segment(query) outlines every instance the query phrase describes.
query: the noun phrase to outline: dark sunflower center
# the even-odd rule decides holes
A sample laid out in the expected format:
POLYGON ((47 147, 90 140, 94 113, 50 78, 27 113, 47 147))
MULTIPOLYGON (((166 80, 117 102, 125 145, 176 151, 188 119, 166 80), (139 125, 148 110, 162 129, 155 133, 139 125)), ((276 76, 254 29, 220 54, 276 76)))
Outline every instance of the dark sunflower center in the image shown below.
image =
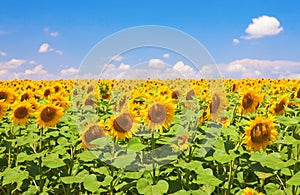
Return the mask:
POLYGON ((21 119, 27 116, 28 112, 27 108, 23 106, 22 106, 18 108, 17 108, 14 113, 14 116, 19 119, 21 119))
POLYGON ((95 145, 93 144, 89 144, 90 142, 94 140, 105 136, 105 134, 101 126, 97 125, 92 125, 94 126, 89 127, 89 129, 85 132, 83 137, 84 137, 85 142, 87 143, 87 147, 90 148, 88 147, 92 147, 95 145))
POLYGON ((193 100, 193 96, 195 95, 195 91, 193 89, 191 90, 187 93, 186 100, 193 100))
POLYGON ((26 93, 22 95, 20 100, 22 101, 30 99, 29 98, 29 97, 28 93, 26 93))
POLYGON ((55 92, 56 93, 60 91, 60 87, 59 86, 55 86, 54 88, 55 92))
POLYGON ((42 121, 47 122, 48 122, 52 121, 55 117, 56 113, 56 109, 55 109, 51 107, 47 107, 43 109, 40 116, 41 116, 42 121))
POLYGON ((253 100, 251 95, 252 94, 248 93, 243 97, 242 105, 244 109, 246 109, 250 107, 251 107, 252 103, 253 105, 253 100))
POLYGON ((297 92, 297 96, 295 97, 300 98, 300 88, 297 92))
POLYGON ((278 113, 283 110, 284 110, 285 103, 284 100, 281 100, 277 105, 276 103, 275 112, 278 113))
POLYGON ((267 125, 262 123, 258 123, 260 124, 257 124, 252 128, 251 133, 251 138, 252 142, 257 143, 261 143, 267 141, 269 136, 269 130, 267 125))
POLYGON ((212 101, 210 105, 210 109, 211 113, 215 113, 218 109, 220 105, 220 97, 216 94, 214 94, 213 98, 212 96, 212 101))
POLYGON ((51 92, 50 89, 46 89, 44 92, 44 96, 47 97, 49 95, 50 95, 51 92))
POLYGON ((88 105, 93 106, 95 102, 94 101, 92 98, 93 97, 89 97, 85 100, 84 104, 87 106, 88 105))
POLYGON ((0 100, 4 99, 5 101, 7 98, 7 93, 2 91, 0 93, 0 100))
POLYGON ((131 130, 133 124, 133 120, 131 116, 129 115, 131 114, 125 113, 116 118, 113 122, 113 126, 116 131, 123 133, 127 132, 131 130))
POLYGON ((152 105, 149 110, 148 113, 148 114, 150 121, 154 122, 155 123, 160 123, 165 121, 166 120, 166 116, 167 114, 165 106, 159 103, 155 103, 157 104, 152 105))
POLYGON ((178 99, 180 96, 180 92, 177 90, 176 90, 172 92, 172 99, 178 99))
POLYGON ((236 84, 233 84, 232 88, 232 92, 235 92, 236 90, 236 84))

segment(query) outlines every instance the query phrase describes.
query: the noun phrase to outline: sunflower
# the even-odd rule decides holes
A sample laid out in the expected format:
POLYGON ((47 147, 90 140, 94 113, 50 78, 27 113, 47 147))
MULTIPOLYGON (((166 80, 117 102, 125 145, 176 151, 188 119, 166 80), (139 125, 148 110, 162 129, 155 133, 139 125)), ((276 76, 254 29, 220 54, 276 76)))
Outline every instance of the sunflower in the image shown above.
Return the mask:
POLYGON ((52 104, 47 104, 42 106, 41 106, 37 112, 36 111, 36 116, 37 118, 36 123, 41 127, 51 127, 56 125, 59 121, 63 114, 62 108, 59 107, 52 104))
POLYGON ((241 102, 241 112, 244 114, 250 113, 254 113, 257 109, 259 106, 261 102, 261 98, 257 93, 255 90, 251 89, 242 95, 241 102))
POLYGON ((33 111, 32 112, 31 104, 29 102, 25 101, 21 102, 17 102, 11 107, 13 108, 12 111, 11 120, 14 125, 25 125, 27 124, 29 119, 28 117, 31 116, 33 111))
POLYGON ((171 99, 165 99, 158 97, 153 99, 151 102, 152 102, 148 107, 145 118, 145 123, 148 124, 148 127, 153 130, 158 130, 158 131, 162 132, 163 128, 163 127, 167 129, 169 127, 172 122, 174 118, 175 110, 174 106, 172 103, 171 99))
POLYGON ((262 147, 265 151, 268 144, 269 146, 269 141, 275 142, 278 133, 274 125, 274 118, 272 117, 264 118, 260 116, 259 116, 255 118, 255 120, 250 121, 250 126, 246 127, 245 128, 245 133, 246 135, 244 139, 244 143, 246 144, 246 149, 250 151, 253 149, 255 150, 253 151, 257 151, 262 147))
POLYGON ((212 119, 216 121, 220 121, 222 113, 225 109, 226 107, 227 101, 224 91, 223 93, 221 89, 220 91, 214 91, 212 97, 210 104, 210 115, 212 119))
POLYGON ((289 102, 288 104, 288 99, 286 94, 280 101, 276 102, 271 106, 271 110, 272 114, 276 115, 280 115, 284 113, 285 111, 285 106, 288 106, 289 102))
POLYGON ((247 188, 244 189, 242 195, 263 195, 263 193, 262 192, 258 192, 255 190, 247 187, 247 188))
POLYGON ((110 118, 109 123, 109 127, 108 127, 110 131, 109 130, 110 135, 114 137, 119 140, 125 140, 127 137, 128 139, 132 138, 132 133, 134 133, 137 129, 137 125, 134 121, 134 120, 130 114, 131 113, 125 112, 120 114, 115 117, 110 118))
POLYGON ((0 119, 2 119, 6 114, 6 112, 7 108, 8 108, 6 103, 2 100, 2 102, 0 99, 0 119))
POLYGON ((103 124, 102 123, 98 124, 96 123, 92 123, 88 125, 87 126, 84 131, 81 137, 82 145, 83 148, 86 149, 90 149, 94 148, 98 146, 97 144, 91 144, 92 141, 99 138, 105 137, 106 135, 105 129, 103 124))
POLYGON ((14 98, 13 96, 13 92, 11 90, 3 89, 5 88, 0 88, 0 100, 4 100, 4 102, 8 103, 12 103, 14 98))

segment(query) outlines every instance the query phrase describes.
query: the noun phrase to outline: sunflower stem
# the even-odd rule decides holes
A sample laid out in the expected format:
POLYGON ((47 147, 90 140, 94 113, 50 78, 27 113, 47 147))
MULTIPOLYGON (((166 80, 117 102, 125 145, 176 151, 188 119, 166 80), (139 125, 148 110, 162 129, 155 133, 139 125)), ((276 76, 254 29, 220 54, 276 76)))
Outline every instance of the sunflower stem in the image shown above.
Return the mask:
MULTIPOLYGON (((152 159, 152 167, 153 171, 152 169, 153 173, 152 174, 153 184, 156 184, 156 169, 154 159, 152 159)), ((155 143, 154 132, 152 132, 151 140, 152 152, 155 148, 155 143)))

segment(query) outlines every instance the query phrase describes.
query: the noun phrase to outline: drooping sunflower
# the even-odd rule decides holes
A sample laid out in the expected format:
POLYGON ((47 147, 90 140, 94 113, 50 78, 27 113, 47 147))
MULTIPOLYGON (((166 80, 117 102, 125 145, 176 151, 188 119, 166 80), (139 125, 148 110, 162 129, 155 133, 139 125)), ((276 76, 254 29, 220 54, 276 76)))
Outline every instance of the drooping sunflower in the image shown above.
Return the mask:
POLYGON ((0 100, 0 119, 2 119, 6 114, 6 112, 7 108, 8 108, 6 103, 2 100, 0 100))
POLYGON ((251 188, 246 187, 243 191, 242 195, 263 195, 263 193, 262 192, 258 192, 255 190, 251 188))
POLYGON ((51 127, 55 126, 63 115, 64 114, 61 108, 52 104, 47 104, 42 106, 41 106, 36 113, 36 123, 41 127, 51 127))
POLYGON ((27 124, 29 120, 29 116, 31 116, 33 112, 32 108, 30 103, 26 101, 22 101, 24 102, 16 102, 12 107, 11 120, 14 125, 25 125, 27 124))
POLYGON ((131 114, 127 112, 124 112, 116 116, 110 118, 108 127, 110 131, 109 130, 109 134, 119 140, 125 140, 126 138, 130 139, 132 138, 132 134, 136 132, 137 128, 137 124, 135 123, 133 118, 132 118, 131 114))
POLYGON ((264 151, 271 140, 273 142, 276 140, 278 133, 275 127, 274 126, 274 118, 272 117, 264 118, 261 116, 259 116, 255 118, 255 120, 250 121, 250 125, 246 127, 245 128, 245 133, 244 142, 246 145, 246 149, 250 151, 252 150, 257 151, 261 149, 259 148, 263 148, 264 151))
POLYGON ((97 144, 91 144, 92 141, 96 139, 101 138, 106 136, 105 128, 103 124, 102 123, 98 124, 96 123, 92 123, 88 125, 87 125, 84 131, 83 132, 82 137, 81 135, 82 147, 85 149, 90 149, 94 148, 98 146, 97 144))
POLYGON ((175 112, 175 108, 173 104, 171 99, 165 99, 158 97, 157 97, 153 99, 152 100, 145 113, 146 114, 145 119, 145 124, 148 124, 149 129, 161 132, 163 131, 163 127, 167 129, 173 121, 175 112))
POLYGON ((222 112, 226 109, 227 101, 226 96, 224 91, 223 93, 221 89, 220 91, 215 90, 213 92, 210 104, 210 115, 212 119, 219 122, 221 120, 222 116, 222 112))
POLYGON ((242 94, 241 101, 241 112, 244 114, 250 113, 254 113, 256 111, 260 104, 262 100, 262 99, 255 90, 251 89, 249 89, 244 93, 242 94))
POLYGON ((284 113, 285 111, 285 106, 288 106, 289 101, 288 100, 287 95, 283 96, 279 101, 273 103, 273 105, 271 107, 271 113, 275 115, 280 115, 284 113))

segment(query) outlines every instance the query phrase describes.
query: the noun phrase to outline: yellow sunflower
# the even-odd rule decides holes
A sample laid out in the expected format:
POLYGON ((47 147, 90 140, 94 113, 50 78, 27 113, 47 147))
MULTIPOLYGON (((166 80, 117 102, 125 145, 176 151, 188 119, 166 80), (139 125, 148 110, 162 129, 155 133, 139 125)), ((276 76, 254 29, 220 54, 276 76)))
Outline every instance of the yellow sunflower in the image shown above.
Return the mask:
POLYGON ((288 106, 289 102, 286 94, 285 96, 284 96, 279 100, 281 101, 276 102, 271 106, 271 110, 272 114, 276 115, 280 115, 284 113, 285 111, 285 106, 288 106))
POLYGON ((276 140, 278 133, 275 127, 274 126, 274 118, 272 117, 264 118, 260 116, 259 116, 255 118, 255 120, 250 121, 250 126, 245 127, 245 133, 244 142, 246 145, 246 149, 250 151, 253 149, 254 151, 258 151, 261 147, 265 150, 270 141, 274 142, 276 140))
POLYGON ((106 135, 105 129, 103 124, 102 123, 98 124, 96 123, 92 123, 88 125, 87 126, 83 132, 82 137, 81 135, 82 147, 85 149, 90 149, 95 148, 99 145, 95 144, 91 144, 92 141, 99 138, 105 137, 106 135))
POLYGON ((110 131, 109 130, 109 134, 119 140, 125 140, 127 137, 128 139, 132 138, 132 133, 134 133, 137 129, 137 125, 134 121, 134 120, 130 114, 131 113, 125 112, 114 117, 110 118, 108 127, 110 131))
POLYGON ((225 94, 225 92, 219 91, 213 91, 212 100, 211 98, 210 107, 210 115, 212 119, 219 122, 220 121, 222 116, 222 112, 226 109, 227 101, 225 94))
POLYGON ((250 113, 254 113, 256 111, 260 104, 262 99, 261 98, 255 90, 251 89, 247 91, 242 95, 241 102, 241 112, 244 114, 250 113))
POLYGON ((175 108, 173 104, 171 99, 165 99, 158 97, 152 100, 150 105, 148 106, 145 118, 145 123, 148 124, 149 129, 151 129, 157 131, 162 132, 163 128, 163 127, 167 129, 173 121, 175 112, 175 108))
POLYGON ((2 119, 6 114, 6 112, 7 108, 8 108, 6 103, 2 100, 0 100, 0 119, 2 119))
POLYGON ((28 123, 29 119, 28 117, 31 116, 33 111, 32 112, 31 104, 29 102, 25 101, 21 102, 17 102, 12 106, 13 110, 12 108, 11 120, 14 125, 26 125, 28 123))
POLYGON ((4 100, 4 102, 8 103, 12 103, 14 98, 13 96, 13 92, 11 90, 3 89, 5 88, 0 88, 0 100, 4 100))
POLYGON ((36 123, 41 127, 51 127, 55 126, 63 115, 64 114, 61 108, 52 104, 48 104, 41 106, 35 114, 37 118, 36 123))
POLYGON ((258 192, 255 190, 247 187, 247 188, 244 189, 242 195, 263 195, 263 193, 262 192, 258 192))

